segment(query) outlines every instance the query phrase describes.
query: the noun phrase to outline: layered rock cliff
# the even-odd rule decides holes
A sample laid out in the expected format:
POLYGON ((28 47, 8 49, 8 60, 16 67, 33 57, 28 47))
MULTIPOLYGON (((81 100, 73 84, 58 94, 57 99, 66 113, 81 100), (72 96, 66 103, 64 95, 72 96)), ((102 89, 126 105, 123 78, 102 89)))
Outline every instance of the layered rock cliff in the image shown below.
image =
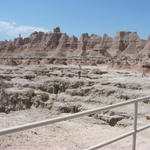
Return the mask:
POLYGON ((61 32, 59 27, 57 27, 51 32, 46 33, 42 32, 36 32, 32 33, 29 37, 24 38, 20 37, 17 38, 12 41, 1 41, 0 44, 0 57, 3 58, 27 58, 31 57, 38 58, 68 58, 68 57, 72 58, 76 57, 77 58, 89 58, 93 57, 97 58, 101 57, 106 58, 118 58, 116 59, 129 58, 141 60, 148 59, 150 55, 150 40, 144 40, 140 38, 136 32, 123 31, 117 32, 116 36, 113 38, 105 34, 101 36, 94 34, 90 35, 87 33, 82 34, 80 38, 78 39, 77 37, 73 36, 69 37, 66 33, 61 32))

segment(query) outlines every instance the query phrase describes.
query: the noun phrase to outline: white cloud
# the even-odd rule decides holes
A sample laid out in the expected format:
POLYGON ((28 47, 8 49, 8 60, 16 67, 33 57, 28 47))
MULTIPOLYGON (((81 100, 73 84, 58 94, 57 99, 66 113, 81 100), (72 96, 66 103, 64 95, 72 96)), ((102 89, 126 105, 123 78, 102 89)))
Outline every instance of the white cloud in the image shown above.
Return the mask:
POLYGON ((40 27, 32 26, 24 26, 26 25, 17 26, 15 22, 12 22, 0 21, 0 32, 7 35, 11 37, 15 37, 19 35, 19 34, 23 35, 27 35, 35 31, 41 31, 45 32, 49 31, 45 29, 40 27))

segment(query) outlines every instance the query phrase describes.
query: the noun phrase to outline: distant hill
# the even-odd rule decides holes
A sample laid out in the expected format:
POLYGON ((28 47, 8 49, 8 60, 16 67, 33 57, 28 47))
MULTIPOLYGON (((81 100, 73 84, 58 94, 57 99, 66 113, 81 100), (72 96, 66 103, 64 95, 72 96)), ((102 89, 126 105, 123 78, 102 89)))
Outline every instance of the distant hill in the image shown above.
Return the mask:
POLYGON ((136 32, 124 31, 117 32, 116 36, 113 38, 104 33, 103 37, 96 34, 89 35, 88 33, 83 33, 79 39, 77 37, 73 36, 69 37, 66 33, 61 32, 59 27, 56 27, 53 31, 53 32, 46 33, 42 32, 34 32, 28 37, 24 38, 20 37, 16 38, 12 41, 1 41, 0 44, 0 58, 8 57, 11 58, 25 58, 29 57, 44 58, 51 57, 51 58, 55 57, 64 58, 72 58, 76 57, 76 58, 80 57, 84 58, 84 57, 88 58, 95 57, 115 58, 116 60, 116 58, 121 60, 122 58, 126 57, 126 59, 130 58, 135 59, 141 61, 140 59, 145 60, 143 59, 148 59, 150 55, 150 40, 144 40, 140 38, 136 32))

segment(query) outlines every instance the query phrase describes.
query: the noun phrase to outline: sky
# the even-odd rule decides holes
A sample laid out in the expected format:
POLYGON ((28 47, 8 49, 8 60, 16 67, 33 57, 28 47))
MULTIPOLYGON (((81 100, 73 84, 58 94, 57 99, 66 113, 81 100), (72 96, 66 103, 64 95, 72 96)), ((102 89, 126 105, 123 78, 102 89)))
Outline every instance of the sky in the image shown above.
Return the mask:
POLYGON ((147 39, 150 33, 150 0, 0 0, 0 40, 11 40, 16 37, 20 34, 24 37, 29 36, 32 32, 36 31, 40 31, 47 32, 52 31, 55 27, 59 26, 62 32, 66 32, 69 36, 74 35, 80 37, 82 33, 97 34, 101 35, 101 36, 105 33, 113 37, 115 36, 116 32, 121 31, 133 31, 138 32, 138 35, 143 39, 147 39))

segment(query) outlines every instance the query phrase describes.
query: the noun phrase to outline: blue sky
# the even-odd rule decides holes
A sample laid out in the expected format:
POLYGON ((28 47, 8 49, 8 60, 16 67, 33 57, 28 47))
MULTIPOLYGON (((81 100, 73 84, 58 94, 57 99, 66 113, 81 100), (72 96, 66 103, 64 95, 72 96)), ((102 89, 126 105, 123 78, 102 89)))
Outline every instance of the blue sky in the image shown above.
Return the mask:
POLYGON ((93 33, 97 34, 102 35, 106 33, 111 36, 114 37, 117 31, 127 30, 132 31, 136 31, 142 39, 146 39, 150 33, 150 0, 1 0, 0 5, 0 40, 8 40, 14 38, 20 34, 23 36, 27 36, 35 30, 40 31, 45 31, 43 32, 52 31, 53 27, 60 26, 62 31, 70 35, 75 35, 79 37, 82 33, 87 33, 91 34, 93 33))

